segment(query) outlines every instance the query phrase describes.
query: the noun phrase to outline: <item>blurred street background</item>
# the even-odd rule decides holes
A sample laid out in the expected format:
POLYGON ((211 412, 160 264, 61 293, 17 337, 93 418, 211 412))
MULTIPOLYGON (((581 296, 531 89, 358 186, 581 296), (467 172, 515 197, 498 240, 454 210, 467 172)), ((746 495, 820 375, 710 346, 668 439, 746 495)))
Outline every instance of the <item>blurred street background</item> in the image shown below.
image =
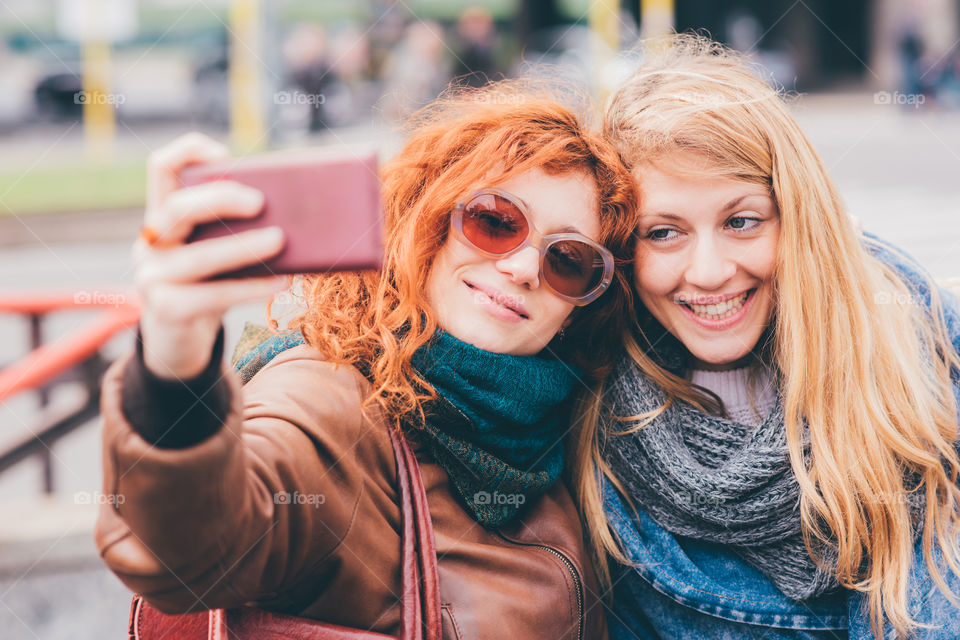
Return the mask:
MULTIPOLYGON (((237 154, 315 145, 372 144, 387 159, 402 141, 402 118, 435 97, 451 80, 474 85, 504 77, 558 75, 576 82, 602 101, 638 61, 631 49, 639 38, 696 28, 750 55, 793 97, 790 106, 839 186, 848 207, 867 230, 899 244, 937 277, 960 277, 960 0, 352 0, 0 0, 0 638, 84 639, 125 638, 130 593, 100 563, 92 543, 92 525, 101 496, 99 422, 81 409, 91 396, 82 376, 130 349, 130 328, 97 334, 98 358, 84 351, 78 365, 25 389, 2 369, 28 355, 35 343, 64 348, 100 318, 125 308, 133 281, 128 253, 142 218, 146 154, 186 131, 199 130, 231 144, 237 154), (50 294, 70 302, 65 310, 44 314, 53 305, 37 298, 50 294)), ((246 320, 264 323, 262 304, 233 309, 225 321, 230 349, 246 320)))

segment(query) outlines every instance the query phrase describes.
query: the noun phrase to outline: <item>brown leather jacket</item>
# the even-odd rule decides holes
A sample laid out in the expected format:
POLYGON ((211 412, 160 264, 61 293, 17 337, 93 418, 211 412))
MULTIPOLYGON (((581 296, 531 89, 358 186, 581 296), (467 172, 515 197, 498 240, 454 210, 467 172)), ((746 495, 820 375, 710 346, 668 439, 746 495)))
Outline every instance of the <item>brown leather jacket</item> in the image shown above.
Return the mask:
MULTIPOLYGON (((122 371, 132 354, 113 364, 103 382, 104 450, 104 493, 118 498, 103 501, 96 528, 96 543, 104 560, 123 582, 162 611, 173 613, 254 603, 267 609, 390 634, 399 633, 400 517, 395 463, 386 424, 377 408, 360 409, 370 384, 355 368, 324 363, 318 352, 305 344, 279 354, 241 388, 237 373, 225 366, 233 403, 222 430, 186 450, 150 447, 132 428, 121 411, 122 371), (291 498, 276 504, 281 491, 291 498)), ((574 503, 562 482, 522 512, 522 516, 500 531, 486 530, 472 519, 452 494, 447 474, 422 451, 417 451, 434 526, 438 558, 444 639, 605 639, 606 623, 574 503)))

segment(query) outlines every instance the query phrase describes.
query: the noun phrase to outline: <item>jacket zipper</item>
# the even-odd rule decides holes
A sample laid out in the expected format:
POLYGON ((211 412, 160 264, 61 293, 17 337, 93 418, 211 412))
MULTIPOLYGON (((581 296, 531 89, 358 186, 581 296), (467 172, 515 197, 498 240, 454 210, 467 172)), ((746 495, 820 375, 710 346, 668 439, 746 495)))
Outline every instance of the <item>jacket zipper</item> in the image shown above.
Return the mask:
MULTIPOLYGON (((583 640, 584 619, 583 590, 582 582, 572 561, 563 553, 551 547, 539 544, 518 542, 506 537, 501 531, 500 537, 513 544, 541 549, 550 553, 559 559, 566 568, 571 577, 574 584, 577 601, 577 615, 578 627, 577 640, 583 640)), ((452 407, 467 421, 471 422, 464 412, 451 403, 447 403, 452 407)))
POLYGON ((583 589, 581 580, 573 563, 565 554, 549 546, 538 544, 517 542, 502 535, 500 536, 514 544, 541 549, 550 553, 559 559, 566 568, 570 575, 574 584, 577 602, 578 626, 577 640, 582 640, 583 636, 584 619, 583 602, 583 589))

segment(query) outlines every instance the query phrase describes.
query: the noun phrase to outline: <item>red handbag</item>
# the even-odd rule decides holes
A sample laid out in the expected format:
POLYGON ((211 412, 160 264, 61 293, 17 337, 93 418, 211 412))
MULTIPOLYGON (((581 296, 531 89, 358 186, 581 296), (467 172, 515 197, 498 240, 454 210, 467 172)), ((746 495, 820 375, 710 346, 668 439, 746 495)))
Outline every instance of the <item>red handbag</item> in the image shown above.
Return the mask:
MULTIPOLYGON (((418 463, 406 440, 394 430, 389 430, 396 460, 403 530, 401 579, 402 583, 400 640, 441 640, 441 608, 436 553, 431 519, 418 463)), ((382 640, 393 637, 374 632, 348 628, 290 615, 269 612, 246 606, 226 610, 220 609, 180 615, 166 615, 151 606, 139 595, 135 595, 132 602, 129 629, 129 640, 382 640)))

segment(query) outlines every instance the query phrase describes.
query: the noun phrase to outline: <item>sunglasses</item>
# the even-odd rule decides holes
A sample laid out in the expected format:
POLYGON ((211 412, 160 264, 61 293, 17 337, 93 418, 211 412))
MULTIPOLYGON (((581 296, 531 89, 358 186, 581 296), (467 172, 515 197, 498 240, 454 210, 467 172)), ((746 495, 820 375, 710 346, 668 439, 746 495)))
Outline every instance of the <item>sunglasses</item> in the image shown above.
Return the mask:
POLYGON ((575 305, 582 306, 594 301, 610 286, 614 271, 614 257, 608 249, 578 233, 540 234, 530 221, 523 203, 515 197, 497 189, 485 189, 475 194, 468 200, 457 205, 452 216, 452 225, 457 238, 490 258, 504 258, 528 246, 538 249, 540 254, 540 281, 557 296, 575 305))

